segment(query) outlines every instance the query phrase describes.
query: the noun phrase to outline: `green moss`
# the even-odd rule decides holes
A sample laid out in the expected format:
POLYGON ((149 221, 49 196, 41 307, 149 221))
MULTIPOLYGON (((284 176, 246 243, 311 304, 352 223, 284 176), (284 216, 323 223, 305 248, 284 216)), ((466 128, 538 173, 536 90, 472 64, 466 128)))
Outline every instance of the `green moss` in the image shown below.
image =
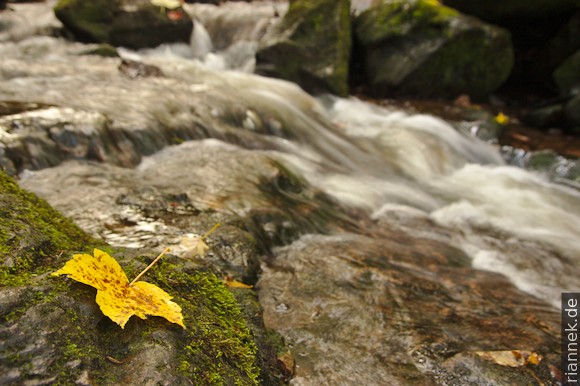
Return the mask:
MULTIPOLYGON (((279 378, 267 372, 275 368, 275 357, 270 356, 270 363, 263 359, 269 346, 263 339, 258 347, 255 340, 259 331, 257 320, 250 320, 250 315, 259 318, 259 304, 243 312, 236 298, 213 273, 185 269, 182 262, 171 256, 166 256, 143 279, 157 285, 172 295, 182 309, 187 331, 158 316, 144 320, 132 316, 124 330, 102 314, 95 302, 95 289, 70 279, 51 277, 47 274, 62 266, 73 251, 92 250, 92 246, 98 244, 42 200, 20 189, 12 179, 0 172, 0 246, 2 250, 2 265, 0 269, 0 289, 13 300, 0 311, 0 326, 14 328, 25 333, 13 334, 6 346, 11 348, 6 356, 6 367, 19 369, 22 382, 35 377, 30 366, 38 358, 39 352, 26 349, 41 337, 44 341, 42 361, 50 360, 50 377, 55 377, 55 384, 72 385, 88 370, 92 384, 120 384, 126 375, 124 364, 134 366, 133 357, 143 355, 154 347, 173 352, 176 358, 157 371, 166 374, 179 383, 189 382, 206 385, 255 385, 267 379, 267 384, 276 384, 279 378), (260 369, 266 367, 271 366, 263 375, 260 369)), ((138 256, 136 251, 125 251, 99 245, 120 262, 129 277, 133 277, 154 258, 138 256)))
POLYGON ((96 0, 88 1, 66 0, 60 0, 56 5, 54 9, 56 17, 81 38, 88 41, 101 42, 109 41, 109 36, 111 28, 111 24, 114 18, 112 10, 118 7, 118 1, 112 0, 96 0))
POLYGON ((228 289, 212 273, 197 272, 181 273, 173 264, 163 263, 155 272, 155 280, 165 289, 171 288, 176 295, 175 301, 181 304, 187 304, 191 306, 184 309, 185 324, 188 328, 188 338, 182 342, 181 355, 178 368, 196 384, 230 384, 251 385, 256 384, 260 373, 256 358, 257 348, 237 301, 228 289))
POLYGON ((373 45, 381 43, 389 39, 404 36, 413 31, 421 30, 425 33, 431 33, 430 29, 435 32, 439 30, 444 26, 453 18, 457 16, 458 12, 450 8, 443 6, 436 2, 425 0, 415 0, 413 1, 389 1, 377 6, 371 8, 363 13, 358 17, 356 22, 357 36, 362 43, 366 45, 373 45))
POLYGON ((39 275, 55 267, 55 263, 59 254, 82 250, 89 244, 97 243, 70 221, 48 205, 45 201, 19 188, 15 181, 0 170, 0 285, 7 286, 19 286, 25 284, 35 275, 39 275))
POLYGON ((276 27, 271 36, 272 44, 262 48, 258 53, 258 62, 265 63, 274 63, 275 67, 263 72, 267 74, 296 82, 308 91, 313 92, 331 92, 344 96, 348 94, 348 76, 351 42, 351 27, 348 1, 342 0, 321 0, 316 2, 307 0, 297 0, 290 4, 289 9, 284 18, 276 27))
POLYGON ((461 15, 456 11, 431 0, 413 0, 411 1, 387 1, 362 13, 356 20, 356 38, 364 46, 366 73, 373 92, 379 96, 395 96, 433 98, 454 98, 461 94, 467 94, 476 99, 482 99, 499 87, 509 77, 513 64, 513 52, 509 33, 501 28, 487 25, 476 19, 461 15))

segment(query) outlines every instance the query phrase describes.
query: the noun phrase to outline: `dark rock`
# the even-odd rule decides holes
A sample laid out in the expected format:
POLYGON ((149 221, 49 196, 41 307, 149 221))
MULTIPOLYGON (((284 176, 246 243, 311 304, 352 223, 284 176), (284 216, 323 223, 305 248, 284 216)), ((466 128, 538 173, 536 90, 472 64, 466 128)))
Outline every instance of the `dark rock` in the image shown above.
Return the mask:
POLYGON ((548 17, 560 15, 568 13, 578 8, 580 4, 577 0, 525 0, 487 1, 457 0, 444 0, 443 3, 464 13, 476 16, 481 19, 494 23, 503 23, 516 20, 544 19, 548 17))
POLYGON ((554 72, 553 75, 554 80, 557 85, 561 95, 568 95, 573 89, 577 89, 580 93, 580 50, 564 61, 554 72))
POLYGON ((384 97, 395 96, 454 98, 461 94, 467 94, 478 99, 485 98, 506 80, 511 70, 513 62, 513 54, 509 33, 503 29, 489 25, 431 1, 420 0, 404 1, 385 1, 361 13, 355 20, 355 35, 363 51, 367 80, 373 94, 384 97))
POLYGON ((104 43, 97 46, 96 48, 88 50, 82 53, 82 54, 87 55, 95 55, 105 57, 120 57, 120 56, 116 48, 109 44, 104 43))
POLYGON ((180 42, 188 42, 193 28, 193 22, 181 7, 171 10, 161 7, 154 6, 149 0, 99 0, 90 2, 79 0, 60 0, 54 9, 56 16, 79 40, 111 44, 115 46, 123 46, 136 49, 157 46, 163 43, 180 42))
POLYGON ((560 103, 554 103, 556 104, 551 104, 531 110, 530 112, 525 115, 524 120, 532 126, 542 128, 557 127, 561 125, 563 121, 563 105, 560 103))
POLYGON ((348 94, 349 61, 351 44, 351 32, 349 10, 349 2, 345 0, 325 0, 313 2, 306 0, 296 0, 291 3, 287 12, 282 21, 278 24, 263 37, 257 55, 257 72, 266 75, 280 78, 295 82, 309 92, 330 92, 344 97, 348 94))
POLYGON ((566 125, 572 133, 580 134, 580 94, 578 94, 569 101, 564 105, 564 117, 566 125))
POLYGON ((580 133, 580 93, 569 97, 562 98, 558 101, 532 110, 526 114, 524 118, 527 123, 532 126, 542 128, 561 128, 571 133, 580 133))
POLYGON ((127 60, 123 60, 119 66, 119 71, 126 76, 131 79, 151 77, 162 77, 163 73, 159 67, 135 61, 127 60))
MULTIPOLYGON (((535 83, 539 83, 549 87, 553 93, 553 81, 556 80, 556 85, 560 86, 553 73, 558 67, 580 50, 580 8, 575 12, 559 18, 546 20, 542 19, 536 22, 521 22, 508 27, 512 32, 517 59, 514 75, 522 77, 522 82, 529 82, 529 79, 535 79, 535 83)), ((558 87, 558 91, 563 95, 562 90, 558 87)))

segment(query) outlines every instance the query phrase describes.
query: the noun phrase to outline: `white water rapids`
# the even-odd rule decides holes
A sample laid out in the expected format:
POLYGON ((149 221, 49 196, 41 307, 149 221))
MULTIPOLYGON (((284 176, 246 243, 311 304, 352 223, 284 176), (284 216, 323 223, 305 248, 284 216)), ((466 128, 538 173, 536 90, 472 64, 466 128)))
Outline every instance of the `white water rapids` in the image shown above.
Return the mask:
MULTIPOLYGON (((207 30, 198 25, 192 47, 168 46, 141 52, 120 51, 125 58, 136 59, 158 66, 167 77, 130 81, 117 74, 117 59, 77 55, 87 47, 51 37, 32 37, 22 28, 11 34, 4 34, 0 47, 0 97, 4 100, 26 100, 73 107, 82 111, 96 111, 112 119, 114 125, 134 127, 136 131, 163 125, 178 127, 193 124, 191 112, 221 120, 233 115, 246 131, 253 133, 264 125, 267 130, 252 137, 251 144, 233 143, 227 146, 244 147, 277 159, 319 189, 347 206, 362 209, 375 219, 390 223, 396 227, 457 246, 472 258, 474 267, 507 275, 520 289, 559 307, 561 291, 580 291, 580 193, 576 190, 549 182, 544 176, 504 165, 496 148, 459 132, 440 119, 425 115, 409 115, 401 111, 379 107, 355 98, 344 99, 326 96, 315 99, 288 82, 260 77, 246 72, 253 68, 253 55, 261 29, 266 27, 272 5, 262 4, 236 21, 245 39, 211 42, 211 32, 232 24, 224 15, 206 5, 189 10, 207 25, 207 30), (423 219, 439 225, 445 232, 414 229, 413 219, 423 219)), ((35 191, 34 172, 24 172, 22 184, 35 191)), ((142 164, 149 165, 170 152, 171 148, 146 158, 142 164)), ((227 141, 226 136, 217 136, 214 142, 201 141, 200 146, 215 146, 216 141, 227 141)), ((0 130, 0 138, 11 134, 0 130)))

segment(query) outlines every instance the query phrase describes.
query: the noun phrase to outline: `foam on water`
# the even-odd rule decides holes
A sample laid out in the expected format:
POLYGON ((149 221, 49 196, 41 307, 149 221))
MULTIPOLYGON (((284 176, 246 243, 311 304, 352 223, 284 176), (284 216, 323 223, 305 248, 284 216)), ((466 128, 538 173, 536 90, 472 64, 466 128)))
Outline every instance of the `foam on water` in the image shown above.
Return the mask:
POLYGON ((333 185, 319 187, 352 194, 333 194, 347 204, 367 208, 374 202, 375 217, 391 213, 387 208, 399 203, 399 210, 406 205, 422 211, 438 224, 451 231, 451 241, 472 256, 476 267, 501 273, 510 277, 519 288, 559 306, 559 293, 563 290, 571 291, 580 289, 575 277, 580 259, 580 196, 579 191, 552 183, 541 175, 502 165, 501 157, 491 146, 457 132, 443 121, 424 115, 410 115, 369 105, 361 101, 338 99, 330 108, 331 115, 339 128, 354 141, 372 139, 374 144, 383 151, 382 159, 401 172, 394 177, 386 175, 385 180, 393 183, 383 183, 384 196, 377 192, 381 184, 361 183, 364 179, 361 175, 336 177, 333 185), (431 198, 430 205, 421 205, 416 197, 420 193, 431 198))

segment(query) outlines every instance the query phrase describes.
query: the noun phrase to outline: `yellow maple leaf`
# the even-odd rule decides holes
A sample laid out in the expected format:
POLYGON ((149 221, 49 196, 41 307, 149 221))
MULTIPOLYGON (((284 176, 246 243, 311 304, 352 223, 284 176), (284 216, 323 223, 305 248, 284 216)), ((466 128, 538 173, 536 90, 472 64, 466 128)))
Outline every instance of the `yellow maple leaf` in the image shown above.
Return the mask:
MULTIPOLYGON (((55 276, 66 274, 72 279, 91 286, 97 289, 96 301, 104 315, 108 317, 123 328, 133 314, 145 320, 147 315, 160 316, 185 328, 180 306, 172 301, 169 294, 155 285, 142 281, 134 282, 130 284, 125 273, 117 261, 107 253, 95 248, 93 256, 86 254, 75 254, 72 259, 67 262, 64 267, 51 274, 55 276)), ((162 256, 162 252, 155 261, 162 256)))

